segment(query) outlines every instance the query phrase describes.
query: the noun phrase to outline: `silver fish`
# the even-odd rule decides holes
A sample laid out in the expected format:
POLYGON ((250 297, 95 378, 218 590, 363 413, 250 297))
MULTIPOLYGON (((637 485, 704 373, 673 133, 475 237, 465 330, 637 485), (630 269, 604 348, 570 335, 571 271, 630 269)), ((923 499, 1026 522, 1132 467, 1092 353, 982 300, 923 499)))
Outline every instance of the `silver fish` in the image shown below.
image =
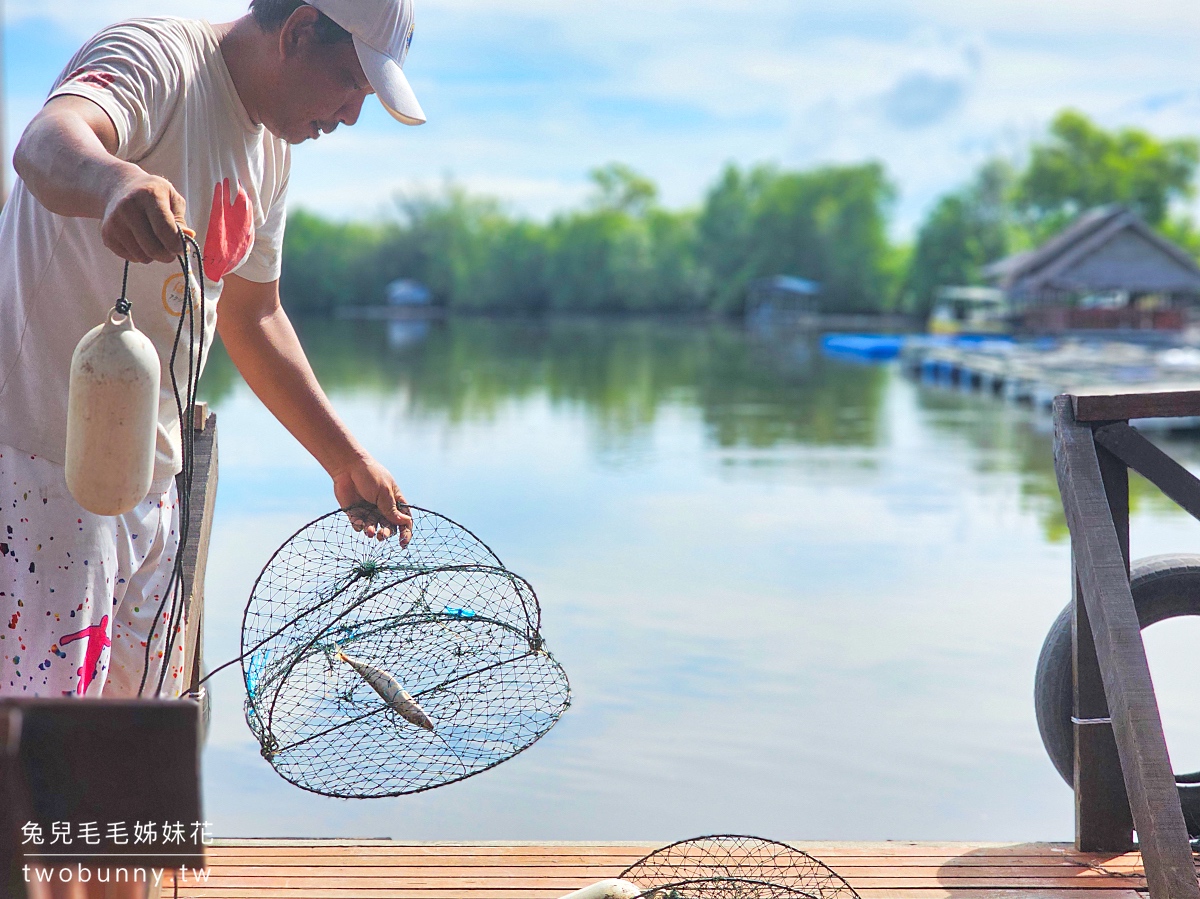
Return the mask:
POLYGON ((407 721, 430 732, 435 731, 433 722, 417 702, 402 687, 398 680, 391 674, 371 664, 357 660, 338 648, 336 652, 337 657, 348 664, 376 691, 386 704, 407 721))

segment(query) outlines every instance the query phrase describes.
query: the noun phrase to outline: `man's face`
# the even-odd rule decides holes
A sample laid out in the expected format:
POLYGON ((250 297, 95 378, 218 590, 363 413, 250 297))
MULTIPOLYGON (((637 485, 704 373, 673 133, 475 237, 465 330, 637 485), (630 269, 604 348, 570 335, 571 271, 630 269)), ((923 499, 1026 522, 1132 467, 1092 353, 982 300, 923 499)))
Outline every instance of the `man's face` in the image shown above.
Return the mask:
POLYGON ((357 121, 365 98, 373 92, 364 74, 352 41, 348 40, 330 44, 317 42, 310 34, 302 34, 285 55, 280 73, 279 87, 272 94, 262 112, 263 124, 275 135, 293 144, 331 132, 340 124, 352 125, 357 121))

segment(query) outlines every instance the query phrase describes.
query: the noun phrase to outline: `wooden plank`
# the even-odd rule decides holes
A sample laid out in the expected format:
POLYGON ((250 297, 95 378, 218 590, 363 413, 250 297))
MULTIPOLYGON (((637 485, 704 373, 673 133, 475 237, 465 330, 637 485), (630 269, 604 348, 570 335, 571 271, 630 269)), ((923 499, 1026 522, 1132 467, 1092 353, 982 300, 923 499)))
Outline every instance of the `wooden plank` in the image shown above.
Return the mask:
MULTIPOLYGON (((375 841, 356 846, 352 841, 238 841, 222 841, 210 849, 209 887, 183 888, 181 896, 229 898, 231 890, 271 898, 319 896, 328 889, 350 889, 340 895, 478 899, 482 896, 560 897, 576 888, 618 874, 631 860, 669 841, 635 845, 409 844, 375 841)), ((890 897, 981 896, 1036 897, 1133 896, 1131 889, 1145 888, 1137 853, 1095 855, 1079 853, 1064 844, 1004 844, 995 846, 928 844, 796 844, 797 848, 825 861, 850 881, 865 899, 890 897)))
POLYGON ((1117 423, 1095 429, 1096 442, 1127 466, 1137 471, 1153 483, 1167 496, 1196 518, 1200 518, 1200 481, 1185 468, 1127 423, 1117 423))
MULTIPOLYGON (((621 844, 544 844, 412 843, 333 841, 218 841, 209 850, 209 881, 197 884, 193 874, 180 883, 180 896, 196 899, 506 899, 556 899, 591 883, 617 875, 629 862, 668 842, 621 844)), ((1138 853, 1083 854, 1064 844, 860 844, 800 842, 791 844, 825 862, 846 877, 864 899, 1134 899, 1144 887, 1138 853)))
MULTIPOLYGON (((318 840, 281 838, 218 838, 211 843, 215 850, 230 852, 241 850, 265 850, 273 854, 295 851, 305 853, 326 851, 332 854, 349 852, 384 853, 399 852, 437 856, 450 850, 466 855, 538 855, 553 857, 564 851, 580 854, 633 854, 649 852, 674 841, 667 838, 654 841, 619 842, 484 842, 423 842, 382 839, 363 840, 332 839, 318 840)), ((1096 854, 1076 852, 1071 843, 1039 842, 1015 843, 959 843, 907 841, 859 842, 784 841, 800 851, 866 857, 900 857, 933 855, 951 857, 970 855, 1039 857, 1044 856, 1073 856, 1093 858, 1096 854)), ((1136 851, 1109 856, 1114 857, 1138 858, 1136 851)))
POLYGON ((1093 635, 1130 804, 1146 869, 1148 885, 1153 899, 1200 899, 1200 891, 1161 722, 1120 543, 1112 521, 1091 429, 1074 421, 1070 396, 1055 400, 1055 454, 1056 472, 1072 541, 1082 593, 1093 635))
MULTIPOLYGON (((202 667, 203 595, 218 477, 216 414, 209 414, 194 431, 192 496, 187 540, 183 547, 185 644, 184 651, 184 691, 189 693, 197 691, 202 667)), ((193 411, 194 417, 200 420, 208 406, 199 403, 193 411)))
MULTIPOLYGON (((547 868, 571 867, 593 869, 625 868, 639 857, 630 856, 590 857, 567 854, 557 857, 507 857, 490 859, 474 856, 448 855, 444 857, 378 856, 311 857, 255 855, 229 857, 216 850, 209 850, 209 865, 223 869, 272 867, 293 869, 326 867, 342 865, 363 868, 399 868, 424 871, 490 869, 498 866, 535 871, 547 868)), ((1021 872, 1051 872, 1097 868, 1125 872, 1141 872, 1140 862, 1081 861, 1072 859, 1040 859, 984 856, 942 859, 921 857, 907 858, 837 858, 825 854, 821 859, 840 870, 870 871, 879 868, 902 871, 931 868, 970 871, 983 868, 1021 872)))
MULTIPOLYGON (((196 884, 191 878, 181 879, 179 885, 179 899, 209 899, 214 896, 223 899, 559 899, 565 895, 562 889, 542 889, 519 885, 506 886, 498 884, 479 888, 411 888, 399 885, 366 890, 356 887, 313 889, 303 884, 266 890, 259 887, 243 888, 228 888, 216 883, 196 884)), ((1105 890, 1081 889, 1065 889, 1034 891, 1024 888, 930 888, 884 887, 859 890, 860 894, 871 899, 1029 899, 1036 896, 1046 899, 1144 899, 1145 894, 1129 888, 1105 890)), ((166 880, 165 891, 173 889, 169 875, 166 880)), ((577 889, 589 884, 579 883, 572 886, 577 889)))
MULTIPOLYGON (((379 863, 353 864, 219 864, 209 860, 208 867, 226 877, 259 877, 263 876, 318 877, 334 876, 382 877, 401 872, 406 876, 430 879, 476 877, 502 871, 510 875, 536 879, 562 876, 562 872, 569 871, 574 876, 594 876, 597 880, 617 874, 625 867, 620 864, 578 864, 565 860, 538 866, 452 865, 416 865, 379 863)), ((1141 871, 1115 871, 1103 866, 1009 866, 1001 864, 981 865, 850 865, 833 861, 831 866, 844 876, 863 878, 888 877, 916 879, 987 879, 1009 878, 1019 881, 1036 880, 1141 878, 1141 871)))
MULTIPOLYGON (((1075 800, 1076 848, 1084 852, 1128 851, 1133 848, 1133 822, 1116 742, 1111 724, 1075 723, 1074 796, 1075 800)), ((1097 722, 1109 718, 1108 706, 1086 605, 1082 600, 1077 567, 1072 562, 1074 619, 1072 633, 1073 657, 1074 715, 1078 722, 1097 722)), ((1108 451, 1100 450, 1097 455, 1104 491, 1120 547, 1127 579, 1130 563, 1128 470, 1125 464, 1108 451)))
POLYGON ((1131 419, 1193 416, 1200 415, 1200 391, 1194 390, 1158 391, 1151 393, 1116 393, 1088 394, 1081 392, 1069 398, 1076 422, 1089 422, 1126 421, 1131 419))
MULTIPOLYGON (((180 876, 180 898, 221 896, 225 899, 232 897, 302 897, 308 899, 326 895, 349 899, 361 896, 397 897, 401 899, 486 899, 491 896, 506 899, 560 898, 564 895, 562 889, 529 887, 519 884, 495 884, 475 889, 450 888, 418 889, 399 884, 356 894, 353 886, 342 889, 314 889, 302 885, 255 892, 258 887, 230 889, 216 882, 196 883, 190 872, 186 877, 180 876)), ((903 887, 855 887, 862 896, 881 897, 888 896, 921 898, 944 897, 962 897, 966 899, 982 899, 988 897, 1025 897, 1089 899, 1144 899, 1145 894, 1130 887, 1103 889, 1095 888, 1032 890, 1021 887, 958 888, 952 887, 903 887)), ((169 871, 164 881, 167 895, 171 895, 172 881, 169 871)), ((580 882, 571 886, 578 889, 588 885, 580 882)))
MULTIPOLYGON (((667 841, 635 847, 539 846, 483 847, 473 843, 431 846, 416 844, 323 847, 318 845, 293 846, 272 842, 259 846, 244 844, 231 846, 221 839, 211 843, 213 857, 239 862, 246 858, 265 858, 282 863, 315 859, 394 859, 416 864, 494 864, 500 862, 518 864, 547 864, 568 858, 591 864, 599 859, 638 858, 664 845, 667 841)), ((962 848, 939 846, 898 849, 884 844, 850 847, 814 845, 806 841, 789 844, 816 857, 842 859, 849 863, 921 864, 954 862, 1050 865, 1083 863, 1088 864, 1102 858, 1105 864, 1140 866, 1139 853, 1078 853, 1071 844, 1052 844, 1048 846, 981 848, 969 845, 962 848)))
MULTIPOLYGON (((181 881, 179 892, 180 899, 206 899, 216 897, 223 899, 559 899, 565 894, 560 890, 500 886, 476 890, 413 890, 400 887, 357 894, 352 890, 327 890, 315 891, 302 887, 257 893, 252 890, 228 890, 217 887, 196 887, 189 881, 181 881)), ((1031 891, 1019 888, 1008 889, 904 888, 860 889, 864 899, 968 899, 1028 899, 1035 896, 1050 899, 1145 899, 1145 893, 1132 890, 1061 890, 1031 891)), ((168 876, 165 889, 170 890, 171 884, 168 876)))
MULTIPOLYGON (((238 860, 249 857, 261 857, 284 861, 289 860, 359 858, 399 859, 419 864, 439 864, 449 860, 465 863, 489 864, 504 861, 535 864, 553 863, 564 858, 574 858, 586 863, 605 858, 636 858, 667 845, 666 841, 635 847, 600 847, 564 845, 549 847, 481 847, 474 843, 438 845, 398 844, 393 847, 375 845, 361 847, 295 847, 277 844, 228 846, 218 839, 209 844, 216 858, 238 860)), ((881 842, 875 851, 870 846, 850 847, 814 845, 806 841, 783 841, 785 845, 819 858, 843 859, 851 863, 924 864, 947 861, 1047 865, 1102 862, 1109 864, 1137 866, 1142 861, 1137 851, 1118 853, 1088 853, 1076 851, 1072 844, 1050 844, 1044 849, 1037 846, 984 848, 968 845, 961 848, 943 846, 915 847, 899 850, 881 842)))
MULTIPOLYGON (((593 883, 612 878, 614 874, 574 876, 536 879, 498 876, 481 879, 454 879, 430 880, 410 877, 400 872, 390 877, 376 878, 340 877, 334 874, 324 878, 230 878, 215 874, 209 874, 208 883, 226 892, 237 890, 259 891, 259 895, 268 896, 289 889, 304 889, 308 894, 339 890, 351 890, 363 895, 382 890, 401 889, 407 892, 444 891, 452 894, 456 889, 460 893, 500 887, 513 887, 531 891, 548 891, 561 896, 593 883)), ((933 879, 876 878, 868 879, 850 877, 846 879, 857 891, 943 889, 960 891, 986 889, 1022 890, 1029 894, 1039 892, 1064 893, 1086 890, 1146 890, 1144 881, 1128 879, 1077 881, 1012 881, 1002 878, 983 878, 973 881, 940 881, 933 879)), ((188 880, 199 880, 194 874, 188 880)))

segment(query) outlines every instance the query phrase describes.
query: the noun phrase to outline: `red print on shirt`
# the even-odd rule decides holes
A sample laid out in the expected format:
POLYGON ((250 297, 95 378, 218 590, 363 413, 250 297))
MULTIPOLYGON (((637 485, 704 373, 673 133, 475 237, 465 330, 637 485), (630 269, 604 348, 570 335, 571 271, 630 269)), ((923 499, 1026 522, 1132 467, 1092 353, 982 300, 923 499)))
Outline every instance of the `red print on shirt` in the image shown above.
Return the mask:
POLYGON ((79 68, 72 73, 66 80, 70 82, 76 81, 84 84, 91 84, 101 88, 106 88, 116 81, 116 76, 108 72, 94 71, 89 71, 85 68, 79 68))
POLYGON ((236 197, 232 196, 231 180, 227 178, 215 186, 203 257, 206 278, 214 282, 219 281, 227 274, 245 257, 253 242, 254 230, 250 200, 244 188, 238 185, 236 197))

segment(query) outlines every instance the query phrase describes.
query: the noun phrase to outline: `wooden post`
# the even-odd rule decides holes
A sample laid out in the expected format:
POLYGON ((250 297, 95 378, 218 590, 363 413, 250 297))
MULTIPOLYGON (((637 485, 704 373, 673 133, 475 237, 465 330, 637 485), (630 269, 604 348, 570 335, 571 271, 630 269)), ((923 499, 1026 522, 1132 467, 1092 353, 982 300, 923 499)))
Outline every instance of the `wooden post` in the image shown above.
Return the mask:
MULTIPOLYGON (((1115 739, 1110 718, 1101 672, 1096 654, 1094 638, 1076 571, 1073 599, 1075 610, 1073 637, 1075 696, 1074 710, 1075 754, 1076 844, 1081 851, 1102 852, 1124 852, 1133 848, 1133 823, 1115 739)), ((1101 450, 1097 455, 1104 489, 1122 555, 1127 579, 1130 566, 1128 468, 1108 452, 1101 450)))
MULTIPOLYGON (((1101 723, 1110 718, 1092 632, 1080 586, 1078 571, 1072 560, 1074 617, 1072 637, 1073 653, 1075 758, 1074 766, 1076 846, 1082 852, 1124 852, 1133 849, 1133 822, 1111 723, 1101 723)), ((1128 491, 1128 469, 1108 452, 1099 453, 1100 468, 1108 503, 1122 551, 1127 575, 1130 561, 1128 491)))
MULTIPOLYGON (((1200 899, 1200 889, 1167 748, 1129 582, 1128 543, 1120 538, 1092 428, 1076 421, 1070 396, 1055 400, 1055 466, 1070 533, 1078 581, 1104 689, 1129 804, 1145 866, 1148 888, 1155 899, 1200 899)), ((1127 495, 1114 488, 1123 525, 1127 528, 1127 495)), ((1110 468, 1107 482, 1117 487, 1110 468)), ((1086 630, 1076 636, 1086 641, 1086 630)))
POLYGON ((200 678, 203 641, 203 600, 206 565, 212 528, 213 510, 217 491, 218 467, 216 415, 207 413, 207 404, 198 403, 193 412, 194 439, 192 499, 187 542, 181 549, 183 555, 185 607, 185 646, 183 683, 185 692, 196 692, 200 678))

